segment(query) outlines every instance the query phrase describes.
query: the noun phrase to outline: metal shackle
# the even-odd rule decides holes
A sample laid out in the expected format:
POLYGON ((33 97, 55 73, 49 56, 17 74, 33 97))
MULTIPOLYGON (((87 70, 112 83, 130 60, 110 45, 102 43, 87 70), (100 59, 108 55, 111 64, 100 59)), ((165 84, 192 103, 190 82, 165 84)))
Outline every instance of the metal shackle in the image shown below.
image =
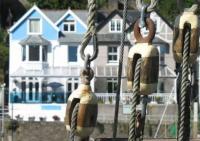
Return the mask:
POLYGON ((180 15, 176 18, 175 23, 173 34, 173 54, 174 58, 177 63, 182 63, 183 59, 184 38, 184 35, 185 33, 184 29, 187 25, 190 29, 190 40, 189 47, 190 45, 189 57, 189 61, 190 63, 194 63, 198 55, 199 41, 199 27, 198 16, 196 15, 194 11, 188 11, 190 10, 182 12, 182 15, 180 15))
POLYGON ((159 65, 159 53, 157 48, 150 44, 146 43, 137 43, 136 45, 129 50, 128 58, 128 62, 127 67, 128 65, 127 74, 127 86, 129 91, 133 89, 133 87, 134 73, 137 61, 140 57, 142 60, 140 72, 140 95, 148 95, 152 93, 156 92, 157 88, 158 79, 159 65))
POLYGON ((149 18, 146 18, 146 27, 149 31, 148 35, 145 37, 142 36, 141 32, 140 23, 140 19, 138 19, 134 25, 134 29, 132 30, 134 30, 134 34, 136 41, 136 43, 152 43, 152 41, 155 35, 155 28, 156 30, 154 22, 149 18))
POLYGON ((92 91, 90 85, 80 84, 78 88, 71 94, 68 100, 67 105, 66 111, 65 120, 66 129, 69 131, 71 130, 70 125, 71 127, 71 123, 72 113, 74 108, 77 103, 79 103, 79 107, 78 111, 76 127, 76 132, 75 134, 80 137, 83 138, 90 136, 90 135, 93 131, 96 125, 97 115, 98 111, 97 98, 93 92, 92 91))

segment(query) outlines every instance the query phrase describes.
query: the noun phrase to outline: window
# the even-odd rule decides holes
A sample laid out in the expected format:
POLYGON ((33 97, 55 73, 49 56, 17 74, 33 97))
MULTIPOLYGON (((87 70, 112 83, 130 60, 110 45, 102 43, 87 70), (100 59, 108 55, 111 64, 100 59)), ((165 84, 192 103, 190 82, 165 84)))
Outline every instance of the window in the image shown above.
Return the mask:
POLYGON ((24 79, 21 83, 22 95, 22 101, 25 102, 26 100, 26 83, 24 79))
POLYGON ((68 61, 71 62, 77 62, 77 48, 79 47, 75 46, 69 46, 68 49, 68 61))
POLYGON ((67 81, 67 89, 68 93, 67 91, 67 96, 68 98, 71 93, 73 91, 78 88, 79 80, 78 78, 69 78, 67 81))
POLYGON ((39 61, 40 59, 40 46, 38 45, 30 45, 29 48, 29 61, 39 61))
POLYGON ((22 49, 22 61, 25 61, 26 59, 26 46, 23 46, 22 49))
POLYGON ((39 100, 39 83, 37 81, 35 84, 35 100, 39 100))
POLYGON ((33 99, 33 90, 32 92, 33 88, 33 83, 31 82, 29 82, 29 100, 32 101, 33 99))
POLYGON ((73 20, 66 20, 64 23, 63 27, 63 31, 68 32, 75 32, 75 21, 73 20))
POLYGON ((115 78, 111 78, 107 79, 107 87, 108 93, 115 93, 117 89, 117 79, 115 78))
POLYGON ((121 32, 122 30, 122 20, 120 19, 112 19, 110 23, 110 32, 121 32))
POLYGON ((163 93, 164 91, 164 80, 160 79, 159 78, 158 83, 157 89, 158 93, 163 93))
POLYGON ((42 61, 46 62, 47 60, 47 54, 48 50, 47 52, 48 48, 47 46, 43 46, 42 49, 42 61))
POLYGON ((108 62, 111 63, 116 63, 118 59, 117 54, 117 47, 115 46, 111 46, 113 47, 108 47, 108 62))
POLYGON ((40 19, 30 19, 29 22, 29 33, 37 34, 41 32, 41 30, 40 27, 41 29, 40 24, 40 19))

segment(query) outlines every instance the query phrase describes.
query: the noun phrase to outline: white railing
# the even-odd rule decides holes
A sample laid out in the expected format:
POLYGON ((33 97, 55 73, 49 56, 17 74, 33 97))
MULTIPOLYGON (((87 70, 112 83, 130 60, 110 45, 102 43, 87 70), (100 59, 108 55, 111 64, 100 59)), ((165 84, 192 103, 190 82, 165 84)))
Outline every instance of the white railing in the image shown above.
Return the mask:
POLYGON ((37 70, 35 71, 40 70, 41 70, 48 67, 48 63, 47 62, 35 61, 36 62, 32 61, 34 62, 24 62, 22 63, 24 68, 28 70, 37 70))
MULTIPOLYGON (((175 98, 175 96, 177 94, 173 93, 171 98, 170 96, 170 93, 154 93, 150 95, 149 96, 150 100, 151 98, 151 103, 162 104, 168 103, 166 102, 169 101, 169 103, 175 103, 176 99, 175 98)), ((116 93, 96 93, 96 95, 98 98, 99 103, 110 104, 115 104, 115 99, 116 93)), ((132 95, 132 93, 122 93, 120 97, 120 103, 123 104, 130 104, 132 95)))

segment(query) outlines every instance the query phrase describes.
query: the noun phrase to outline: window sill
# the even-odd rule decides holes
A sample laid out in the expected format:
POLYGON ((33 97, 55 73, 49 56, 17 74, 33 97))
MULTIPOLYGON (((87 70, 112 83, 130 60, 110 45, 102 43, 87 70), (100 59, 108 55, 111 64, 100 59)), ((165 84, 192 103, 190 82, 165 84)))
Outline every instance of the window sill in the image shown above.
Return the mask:
POLYGON ((105 65, 110 66, 118 65, 118 62, 106 62, 108 63, 105 65))
POLYGON ((108 31, 111 33, 122 33, 122 31, 108 31))
POLYGON ((63 31, 63 33, 76 33, 76 31, 63 31))
POLYGON ((29 32, 28 35, 42 35, 41 31, 40 33, 33 33, 29 32))

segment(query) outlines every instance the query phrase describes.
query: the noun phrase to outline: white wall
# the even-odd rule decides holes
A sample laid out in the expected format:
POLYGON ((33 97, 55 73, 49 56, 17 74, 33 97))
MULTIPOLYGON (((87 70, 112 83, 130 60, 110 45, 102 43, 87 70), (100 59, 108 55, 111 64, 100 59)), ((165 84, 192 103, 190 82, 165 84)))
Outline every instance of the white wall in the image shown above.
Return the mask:
MULTIPOLYGON (((84 64, 84 63, 80 55, 80 50, 81 46, 79 45, 78 45, 77 56, 77 62, 68 62, 68 45, 62 45, 55 47, 54 52, 54 67, 61 67, 76 66, 83 66, 84 64)), ((88 45, 86 48, 85 53, 88 54, 86 53, 92 54, 93 50, 92 45, 88 45)), ((73 44, 73 45, 77 45, 77 44, 73 44)))

